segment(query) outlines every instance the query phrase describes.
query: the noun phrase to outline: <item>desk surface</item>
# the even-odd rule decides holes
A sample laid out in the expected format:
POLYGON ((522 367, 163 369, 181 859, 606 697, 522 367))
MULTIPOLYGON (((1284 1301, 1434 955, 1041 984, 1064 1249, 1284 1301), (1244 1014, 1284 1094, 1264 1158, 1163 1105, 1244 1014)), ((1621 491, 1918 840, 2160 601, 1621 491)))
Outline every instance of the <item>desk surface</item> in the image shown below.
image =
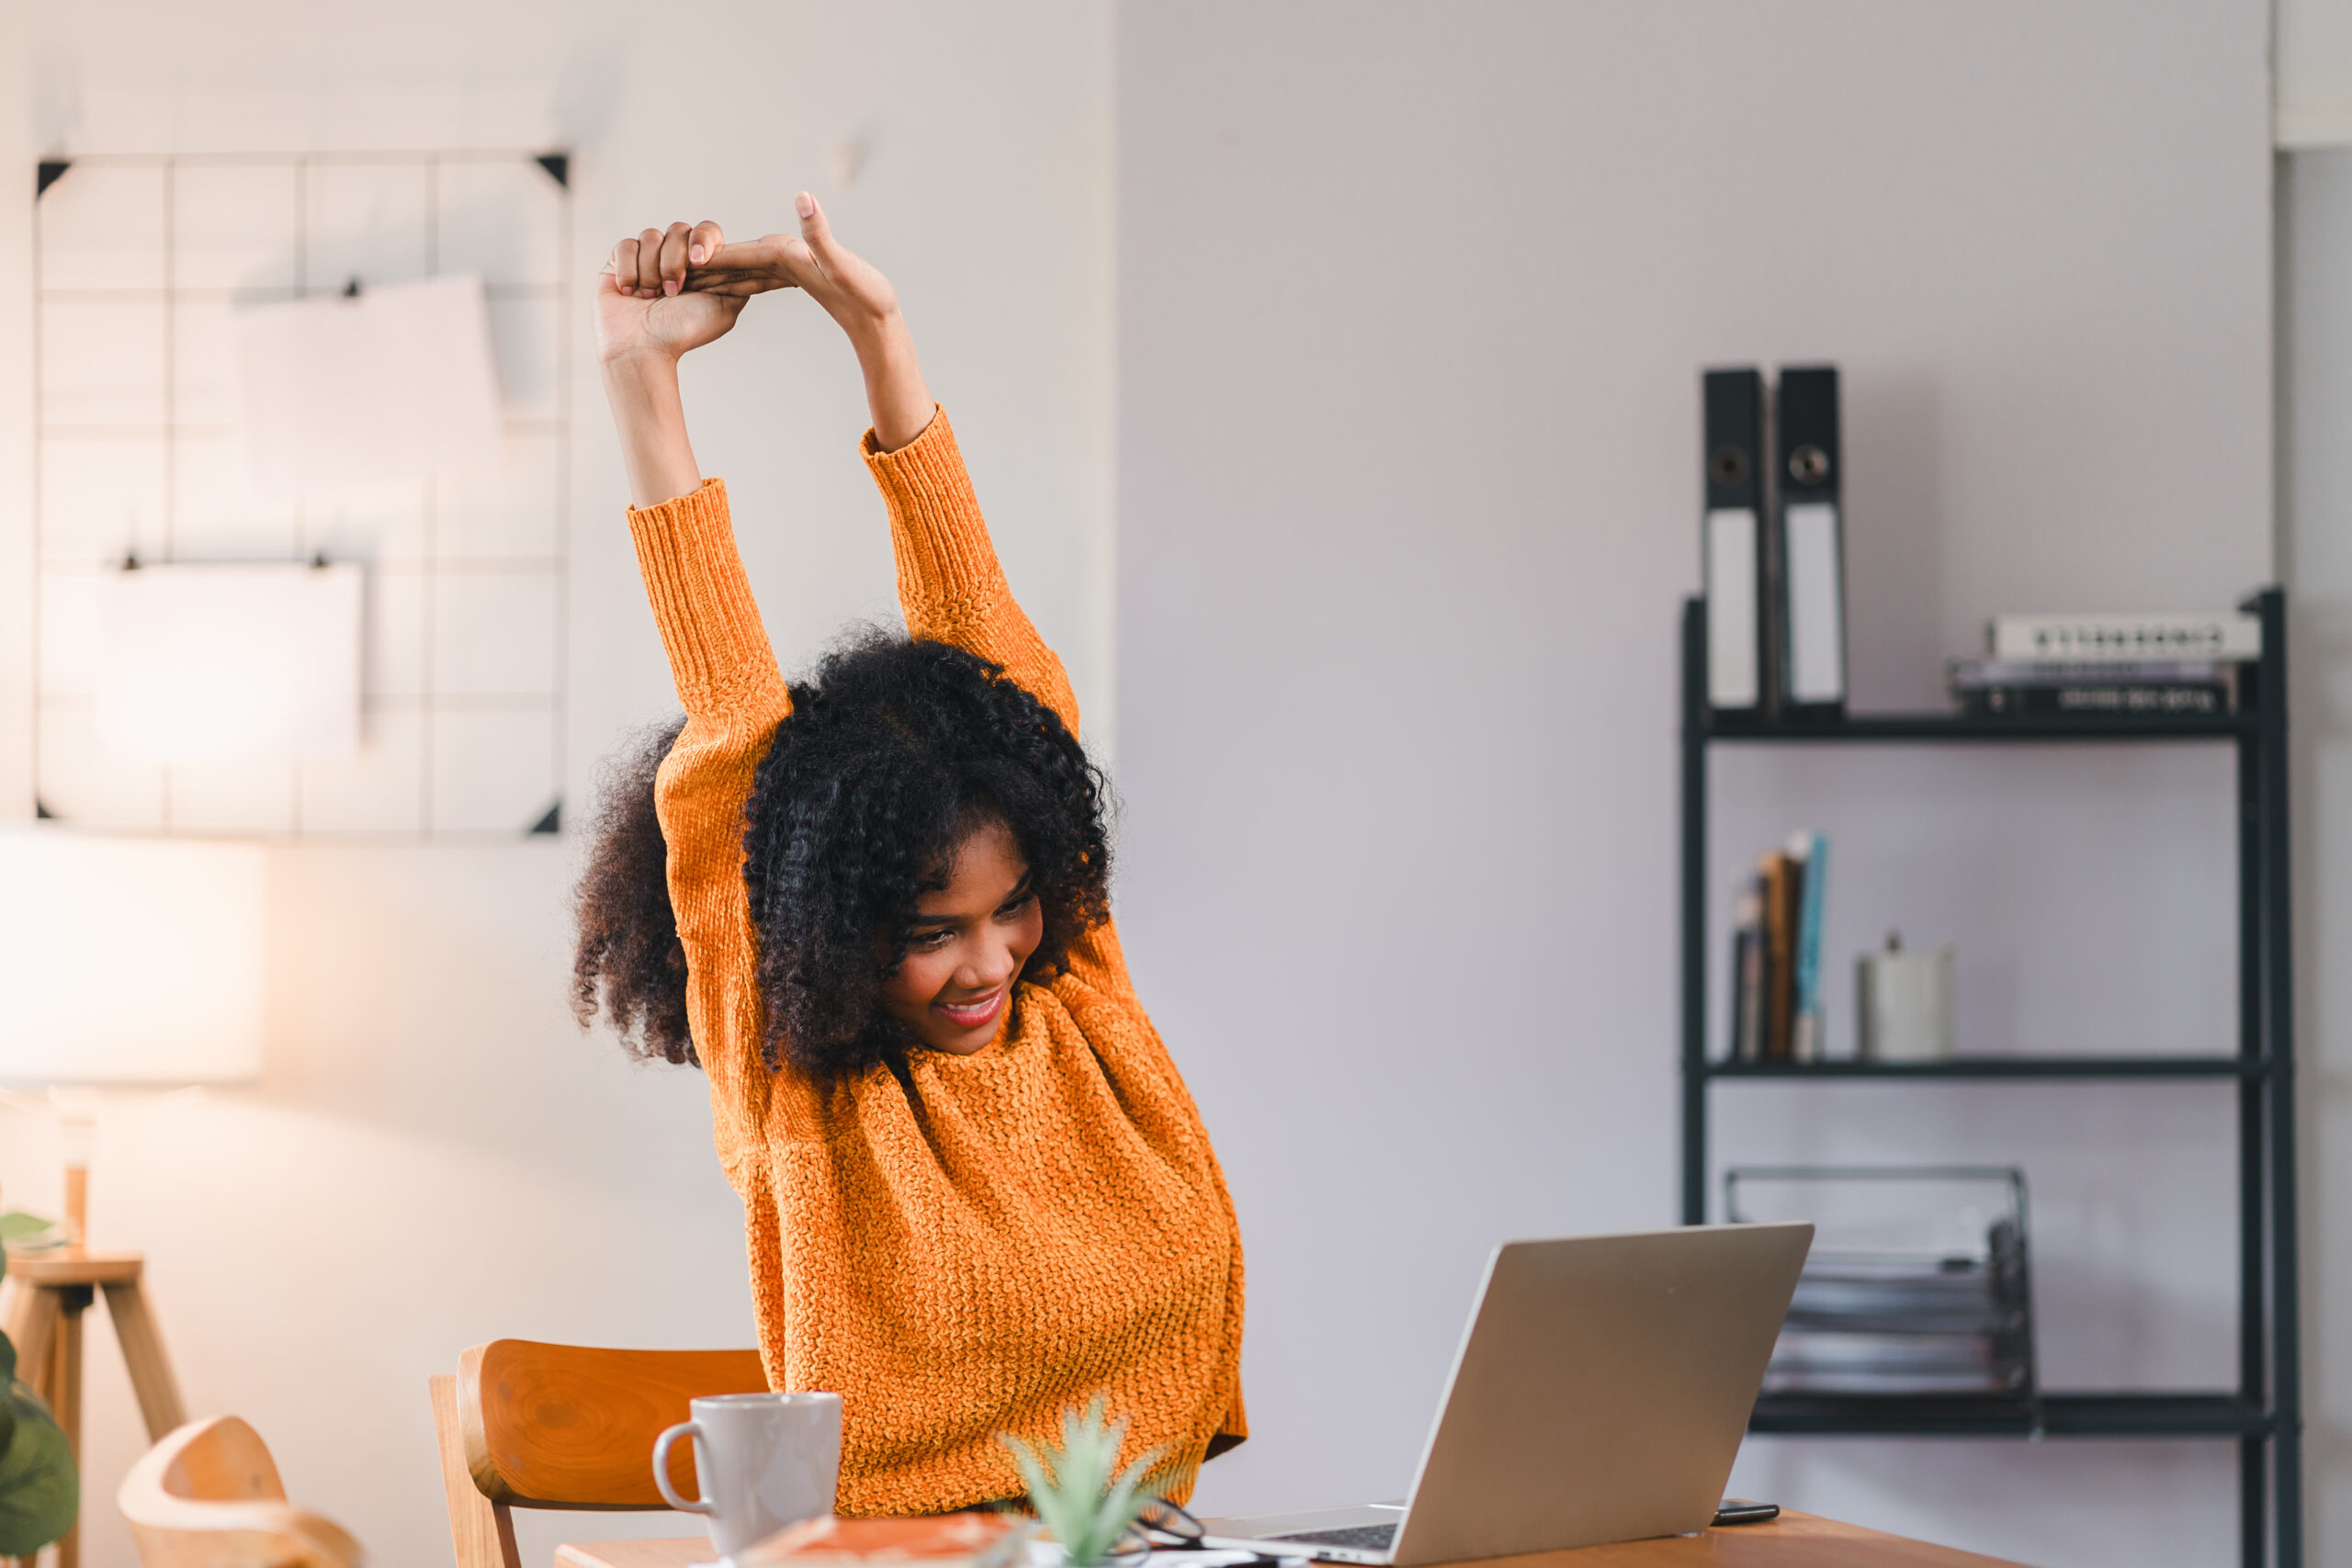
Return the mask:
MULTIPOLYGON (((2005 1561, 1888 1535, 1809 1515, 1786 1511, 1770 1523, 1712 1529, 1696 1535, 1590 1547, 1576 1551, 1491 1560, 1491 1568, 2019 1568, 2005 1561)), ((555 1555, 556 1568, 684 1568, 712 1558, 707 1537, 584 1542, 560 1546, 555 1555)))

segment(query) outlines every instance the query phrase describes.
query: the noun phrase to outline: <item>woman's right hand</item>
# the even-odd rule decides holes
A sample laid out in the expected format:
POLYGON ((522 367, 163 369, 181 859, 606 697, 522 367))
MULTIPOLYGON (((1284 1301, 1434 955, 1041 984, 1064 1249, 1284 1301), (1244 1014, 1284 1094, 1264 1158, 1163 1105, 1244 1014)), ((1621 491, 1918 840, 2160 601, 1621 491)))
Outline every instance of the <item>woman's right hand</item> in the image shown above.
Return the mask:
POLYGON ((724 238, 716 223, 690 225, 680 222, 617 242, 598 278, 594 301, 596 343, 600 359, 608 365, 654 358, 671 361, 727 333, 748 301, 748 292, 684 290, 686 269, 716 253, 724 238))

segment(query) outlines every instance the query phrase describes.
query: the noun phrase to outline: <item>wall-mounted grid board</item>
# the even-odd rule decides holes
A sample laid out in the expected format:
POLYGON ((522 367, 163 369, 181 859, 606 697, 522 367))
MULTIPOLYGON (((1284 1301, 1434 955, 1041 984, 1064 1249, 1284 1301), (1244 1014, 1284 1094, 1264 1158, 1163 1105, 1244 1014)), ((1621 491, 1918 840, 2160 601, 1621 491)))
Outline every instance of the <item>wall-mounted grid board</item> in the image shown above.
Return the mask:
POLYGON ((554 823, 564 744, 569 442, 570 195, 563 155, 516 150, 432 152, 90 156, 43 164, 35 199, 34 773, 39 810, 73 824, 112 830, 279 837, 506 837, 554 823), (132 556, 143 562, 307 560, 322 556, 367 567, 364 744, 358 756, 294 762, 151 767, 105 756, 90 724, 97 581, 132 556), (274 502, 250 494, 236 429, 232 317, 238 309, 459 272, 483 277, 504 427, 496 468, 274 502))

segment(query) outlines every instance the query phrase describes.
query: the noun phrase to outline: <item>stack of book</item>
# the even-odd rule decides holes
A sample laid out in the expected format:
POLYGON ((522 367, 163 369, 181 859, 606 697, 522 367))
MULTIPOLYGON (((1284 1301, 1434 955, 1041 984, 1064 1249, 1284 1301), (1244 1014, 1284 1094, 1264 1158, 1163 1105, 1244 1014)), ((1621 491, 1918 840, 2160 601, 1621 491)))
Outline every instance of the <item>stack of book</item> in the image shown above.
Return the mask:
POLYGON ((1827 839, 1820 832, 1800 831, 1782 849, 1759 855, 1754 874, 1743 878, 1735 899, 1731 1059, 1745 1062, 1808 1062, 1821 1059, 1823 1029, 1819 985, 1819 955, 1827 863, 1827 839))
POLYGON ((2261 655, 2261 622, 2251 615, 2232 612, 2216 614, 2000 615, 1988 622, 1986 657, 1948 661, 1947 686, 1964 712, 1973 715, 2207 715, 2238 711, 2251 693, 2246 668, 2261 655))

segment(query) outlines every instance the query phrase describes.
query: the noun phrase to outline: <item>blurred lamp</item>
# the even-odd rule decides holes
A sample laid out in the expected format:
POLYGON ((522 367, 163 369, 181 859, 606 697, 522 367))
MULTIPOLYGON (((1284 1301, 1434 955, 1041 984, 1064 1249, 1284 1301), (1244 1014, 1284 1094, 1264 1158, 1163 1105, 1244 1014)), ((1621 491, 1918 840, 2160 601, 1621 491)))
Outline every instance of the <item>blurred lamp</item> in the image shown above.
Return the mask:
POLYGON ((45 1090, 60 1119, 65 1149, 67 1233, 77 1245, 86 1239, 86 1183, 98 1089, 103 1086, 167 1088, 254 1080, 260 1077, 265 946, 266 851, 256 843, 101 838, 33 825, 0 827, 0 993, 8 998, 9 1022, 0 1032, 0 1084, 45 1090))

